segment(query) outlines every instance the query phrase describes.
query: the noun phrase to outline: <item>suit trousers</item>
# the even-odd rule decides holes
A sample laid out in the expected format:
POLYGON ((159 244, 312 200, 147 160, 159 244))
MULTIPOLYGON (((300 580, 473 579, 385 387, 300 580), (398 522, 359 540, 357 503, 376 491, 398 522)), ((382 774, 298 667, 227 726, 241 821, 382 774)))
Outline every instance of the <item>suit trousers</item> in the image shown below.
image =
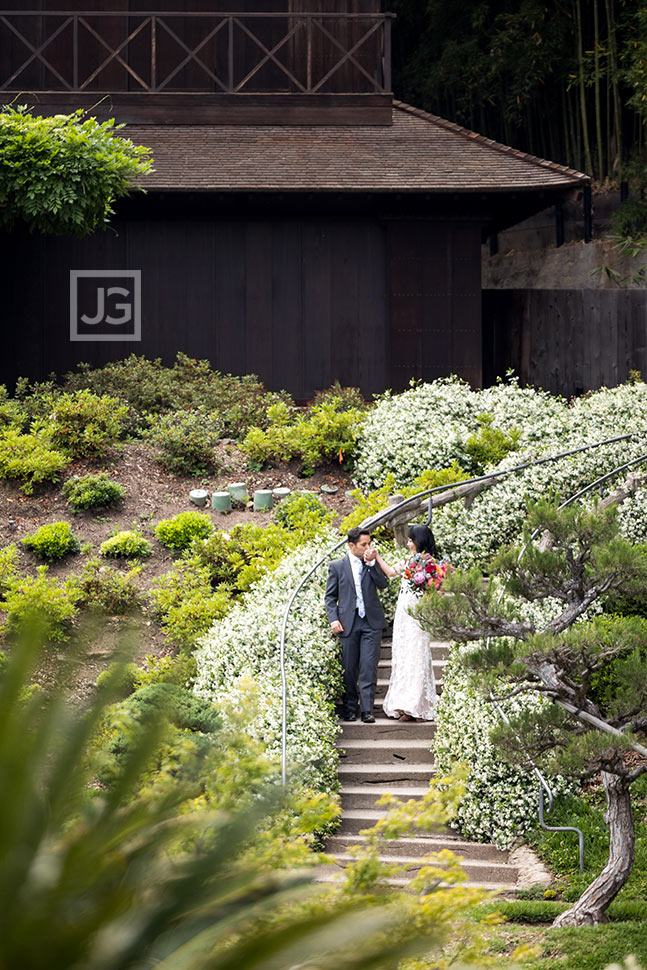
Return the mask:
POLYGON ((372 710, 375 692, 377 668, 382 630, 372 628, 366 619, 361 617, 356 613, 350 632, 339 637, 342 653, 342 663, 344 675, 344 689, 343 704, 345 712, 355 712, 357 708, 359 681, 359 692, 360 710, 369 714, 372 710))

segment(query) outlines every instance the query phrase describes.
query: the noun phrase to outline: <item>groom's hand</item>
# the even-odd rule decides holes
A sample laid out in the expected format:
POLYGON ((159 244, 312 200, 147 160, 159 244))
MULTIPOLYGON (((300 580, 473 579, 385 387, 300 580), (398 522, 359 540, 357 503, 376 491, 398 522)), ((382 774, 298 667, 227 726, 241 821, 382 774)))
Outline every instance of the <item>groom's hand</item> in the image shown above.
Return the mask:
POLYGON ((339 634, 343 633, 344 629, 342 623, 338 620, 336 620, 331 623, 331 631, 335 634, 339 634))
POLYGON ((376 550, 370 548, 365 551, 363 559, 365 563, 369 564, 375 561, 377 556, 376 550))

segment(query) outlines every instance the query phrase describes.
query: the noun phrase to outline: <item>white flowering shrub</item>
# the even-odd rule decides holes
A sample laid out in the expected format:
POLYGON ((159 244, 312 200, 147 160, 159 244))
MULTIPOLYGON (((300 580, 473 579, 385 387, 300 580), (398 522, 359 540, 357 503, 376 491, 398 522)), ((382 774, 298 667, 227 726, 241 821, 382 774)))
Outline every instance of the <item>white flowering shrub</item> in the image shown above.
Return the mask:
MULTIPOLYGON (((490 740, 490 733, 499 722, 499 715, 494 705, 488 703, 460 664, 460 651, 468 648, 454 645, 445 671, 443 691, 437 707, 437 729, 434 742, 436 772, 441 775, 446 773, 460 760, 470 765, 465 793, 459 805, 454 821, 466 837, 478 841, 492 842, 505 850, 537 824, 538 782, 533 770, 516 768, 505 762, 490 740)), ((507 699, 500 704, 508 717, 530 706, 535 707, 547 702, 535 695, 526 695, 507 699)), ((564 778, 552 776, 548 781, 555 795, 566 792, 570 787, 564 778)))
MULTIPOLYGON (((519 387, 516 380, 477 392, 454 378, 415 387, 397 397, 385 396, 368 416, 355 474, 362 488, 381 486, 387 473, 392 473, 400 487, 411 482, 423 469, 445 467, 452 459, 466 467, 470 464, 463 446, 477 426, 477 414, 491 414, 493 426, 507 433, 515 427, 520 433, 517 447, 496 466, 503 470, 630 432, 641 432, 634 438, 512 473, 495 486, 477 496, 468 510, 461 503, 452 503, 434 512, 433 529, 441 551, 457 566, 485 565, 502 544, 516 540, 523 524, 527 500, 553 494, 563 499, 627 461, 647 451, 647 385, 641 383, 596 391, 569 404, 542 391, 519 387)), ((628 524, 636 537, 647 535, 647 517, 643 515, 644 500, 636 497, 628 524)), ((604 495, 618 487, 618 478, 611 478, 598 493, 604 495)))
POLYGON ((637 544, 642 543, 647 543, 647 488, 641 488, 633 495, 628 498, 619 506, 618 519, 620 534, 629 541, 637 544))
MULTIPOLYGON (((311 567, 339 538, 327 530, 317 539, 292 553, 272 572, 255 583, 228 615, 214 624, 208 634, 199 641, 196 653, 197 670, 195 692, 217 704, 220 697, 239 697, 242 706, 251 681, 258 691, 257 716, 247 725, 251 736, 265 744, 268 755, 278 759, 281 754, 281 679, 279 653, 281 629, 285 607, 295 586, 311 567)), ((337 789, 337 755, 335 747, 338 725, 334 704, 340 688, 340 669, 337 640, 330 632, 324 609, 324 594, 327 570, 324 564, 307 584, 295 602, 288 624, 286 639, 286 669, 288 689, 288 724, 287 749, 291 777, 321 790, 332 791, 337 789)))

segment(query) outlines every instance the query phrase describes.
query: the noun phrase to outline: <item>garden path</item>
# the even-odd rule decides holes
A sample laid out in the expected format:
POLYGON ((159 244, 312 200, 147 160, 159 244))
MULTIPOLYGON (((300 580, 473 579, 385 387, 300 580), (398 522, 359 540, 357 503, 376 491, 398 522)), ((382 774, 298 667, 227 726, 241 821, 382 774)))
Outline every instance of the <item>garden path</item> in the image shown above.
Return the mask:
MULTIPOLYGON (((382 795, 389 793, 405 799, 421 798, 426 792, 434 771, 433 739, 436 727, 434 723, 399 722, 386 717, 381 709, 391 671, 391 638, 384 637, 382 643, 374 711, 376 719, 374 725, 360 722, 343 723, 338 745, 340 752, 339 778, 341 783, 342 815, 340 827, 328 841, 326 851, 334 860, 334 864, 322 867, 321 878, 337 879, 351 858, 346 851, 362 844, 366 838, 359 833, 373 825, 387 810, 375 804, 382 795)), ((425 863, 424 856, 447 848, 462 857, 462 867, 467 876, 467 885, 502 891, 514 890, 518 876, 517 867, 508 861, 508 854, 493 845, 466 841, 450 828, 440 832, 386 841, 380 858, 382 862, 404 866, 403 874, 388 881, 405 886, 425 863)), ((437 688, 440 693, 449 644, 436 641, 431 644, 437 688)))

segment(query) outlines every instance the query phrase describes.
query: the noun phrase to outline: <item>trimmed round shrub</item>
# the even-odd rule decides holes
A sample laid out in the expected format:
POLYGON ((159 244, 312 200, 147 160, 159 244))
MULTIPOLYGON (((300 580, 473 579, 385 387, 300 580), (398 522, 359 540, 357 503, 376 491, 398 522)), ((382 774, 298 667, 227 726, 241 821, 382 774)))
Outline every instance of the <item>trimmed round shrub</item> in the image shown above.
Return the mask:
POLYGON ((35 553, 39 558, 51 561, 59 560, 70 554, 78 551, 80 547, 78 539, 73 534, 69 523, 62 521, 44 525, 23 539, 21 545, 35 553))
POLYGON ((329 512, 324 505, 316 495, 301 495, 293 493, 284 498, 275 510, 275 522, 290 531, 297 531, 301 533, 304 539, 313 535, 327 525, 329 525, 334 517, 334 513, 329 512))
POLYGON ((150 543, 136 530, 122 530, 102 543, 100 547, 100 552, 102 556, 117 558, 143 558, 151 555, 152 549, 150 543))
POLYGON ((185 511, 171 518, 160 521, 155 530, 155 534, 158 540, 167 548, 178 551, 186 549, 195 538, 207 538, 213 530, 213 525, 208 515, 194 511, 185 511))
POLYGON ((106 473, 100 473, 81 476, 74 476, 66 481, 62 487, 62 491, 69 504, 75 512, 92 508, 107 506, 126 497, 126 490, 116 482, 110 479, 106 473))
POLYGON ((209 468, 214 468, 214 449, 223 432, 223 426, 217 415, 202 408, 172 412, 158 417, 144 435, 158 451, 157 460, 167 469, 172 472, 190 475, 203 473, 209 468))

